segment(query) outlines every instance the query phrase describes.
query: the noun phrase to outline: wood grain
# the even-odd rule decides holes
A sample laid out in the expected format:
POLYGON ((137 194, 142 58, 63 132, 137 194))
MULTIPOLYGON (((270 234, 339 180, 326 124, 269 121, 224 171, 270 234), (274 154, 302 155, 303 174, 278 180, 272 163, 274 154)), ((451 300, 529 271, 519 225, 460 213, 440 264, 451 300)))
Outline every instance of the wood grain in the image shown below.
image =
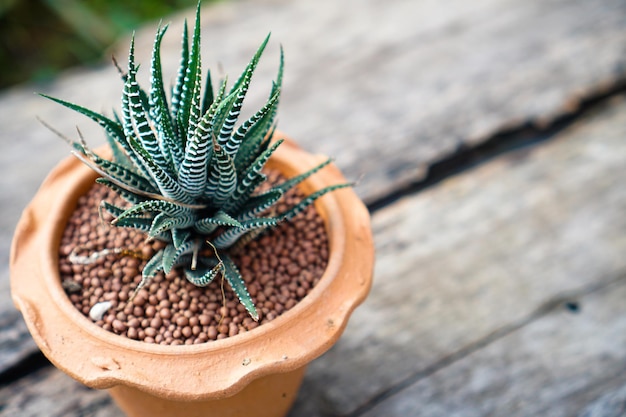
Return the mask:
MULTIPOLYGON (((570 415, 624 384, 624 343, 626 279, 625 232, 626 189, 622 185, 626 167, 626 98, 622 98, 544 144, 514 152, 459 175, 373 215, 378 254, 375 285, 371 297, 356 313, 340 343, 310 367, 292 416, 382 415, 391 416, 420 415, 570 415), (577 303, 579 312, 569 311, 567 302, 577 303)), ((42 411, 64 377, 54 369, 19 383, 28 385, 29 406, 42 411)), ((89 391, 77 391, 81 408, 97 401, 99 413, 115 413, 115 407, 89 391)), ((14 386, 0 390, 0 400, 7 400, 7 407, 24 403, 22 389, 14 386)))
MULTIPOLYGON (((624 383, 626 370, 624 347, 626 343, 626 274, 615 284, 580 298, 580 313, 573 313, 564 308, 558 308, 514 333, 413 384, 364 413, 362 417, 387 416, 420 416, 437 417, 460 416, 496 416, 527 417, 541 416, 564 417, 577 415, 587 404, 603 394, 598 388, 607 390, 606 381, 624 383)), ((599 416, 608 417, 610 408, 605 406, 599 416)))
POLYGON ((0 389, 0 416, 37 417, 41 416, 52 417, 68 417, 72 416, 91 417, 124 417, 124 414, 120 411, 106 392, 91 390, 62 373, 55 368, 48 367, 28 376, 9 386, 0 389))
MULTIPOLYGON (((626 276, 626 187, 622 186, 626 171, 626 101, 621 97, 619 102, 579 123, 545 144, 516 151, 447 180, 424 192, 405 198, 373 215, 377 260, 372 295, 353 317, 341 342, 323 358, 311 365, 303 394, 293 415, 345 415, 372 401, 384 399, 387 393, 413 380, 428 384, 428 375, 487 343, 496 335, 522 329, 541 309, 582 296, 599 284, 610 282, 626 276)), ((596 354, 602 355, 602 349, 611 349, 623 359, 626 355, 618 339, 611 346, 606 339, 598 339, 596 354)), ((545 337, 533 342, 548 349, 554 347, 547 330, 545 337)), ((581 357, 579 368, 572 369, 584 380, 586 357, 581 357)), ((623 308, 621 304, 607 307, 619 314, 623 308)), ((581 297, 582 308, 581 317, 586 314, 586 299, 581 297)), ((512 358, 493 356, 494 361, 514 360, 511 352, 512 358)), ((620 318, 615 318, 616 333, 623 324, 620 318)), ((615 362, 607 362, 606 372, 612 372, 615 362)), ((594 373, 590 372, 588 384, 594 383, 594 373)), ((534 386, 537 397, 543 391, 534 386)), ((413 415, 380 413, 379 415, 413 415)), ((521 351, 530 347, 519 345, 521 351)))

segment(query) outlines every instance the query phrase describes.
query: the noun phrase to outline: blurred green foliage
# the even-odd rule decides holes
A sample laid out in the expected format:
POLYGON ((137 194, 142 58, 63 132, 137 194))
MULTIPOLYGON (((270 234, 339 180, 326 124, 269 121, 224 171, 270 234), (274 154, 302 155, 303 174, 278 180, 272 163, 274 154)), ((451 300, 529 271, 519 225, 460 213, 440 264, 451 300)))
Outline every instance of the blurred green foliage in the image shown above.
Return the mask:
POLYGON ((197 0, 38 0, 0 0, 0 88, 30 80, 45 81, 53 77, 59 70, 75 65, 83 65, 101 61, 106 50, 121 35, 138 28, 143 22, 159 19, 178 10, 195 6, 197 0))

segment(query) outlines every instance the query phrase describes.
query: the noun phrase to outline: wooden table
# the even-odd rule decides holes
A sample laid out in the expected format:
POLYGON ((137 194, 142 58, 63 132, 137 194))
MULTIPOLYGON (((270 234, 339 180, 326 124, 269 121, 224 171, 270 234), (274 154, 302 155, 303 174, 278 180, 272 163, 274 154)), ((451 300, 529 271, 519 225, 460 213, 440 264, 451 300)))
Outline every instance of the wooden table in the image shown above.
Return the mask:
MULTIPOLYGON (((287 62, 279 126, 308 149, 334 156, 349 178, 361 179, 357 189, 372 211, 377 257, 374 288, 368 300, 355 314, 339 344, 311 365, 291 416, 460 416, 624 416, 626 385, 626 2, 618 0, 481 0, 477 1, 377 0, 239 0, 203 8, 203 61, 215 69, 218 61, 227 73, 236 75, 269 30, 273 39, 253 82, 250 109, 264 100, 277 67, 279 43, 284 44, 287 62)), ((71 136, 77 123, 92 143, 102 141, 97 126, 31 93, 40 91, 100 110, 116 106, 122 87, 112 66, 70 71, 48 85, 23 85, 0 94, 0 188, 0 416, 122 416, 106 393, 86 389, 49 365, 38 351, 10 300, 8 277, 8 249, 17 217, 50 169, 69 149, 35 121, 36 114, 71 136)), ((166 72, 177 66, 182 18, 194 15, 189 11, 171 18, 172 23, 163 45, 166 72)), ((138 60, 147 67, 155 25, 149 25, 137 33, 138 60)), ((123 62, 126 39, 116 53, 123 62)))

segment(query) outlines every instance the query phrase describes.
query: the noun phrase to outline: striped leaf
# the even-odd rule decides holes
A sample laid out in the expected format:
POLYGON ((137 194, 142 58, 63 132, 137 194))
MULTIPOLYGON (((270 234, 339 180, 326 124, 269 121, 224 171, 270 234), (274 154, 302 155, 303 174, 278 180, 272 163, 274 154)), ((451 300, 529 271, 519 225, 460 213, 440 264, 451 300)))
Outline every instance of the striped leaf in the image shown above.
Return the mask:
POLYGON ((175 265, 176 266, 179 260, 183 255, 191 253, 194 245, 194 241, 188 240, 179 246, 169 245, 164 249, 163 260, 162 262, 164 271, 167 275, 175 265))
POLYGON ((185 228, 193 225, 194 221, 193 216, 189 216, 169 217, 164 213, 160 213, 153 219, 148 235, 150 238, 154 238, 159 235, 174 228, 185 228))
MULTIPOLYGON (((272 89, 270 94, 270 98, 274 96, 275 94, 279 93, 282 88, 282 84, 284 68, 284 50, 281 44, 280 51, 280 58, 279 67, 276 80, 273 83, 272 89)), ((277 105, 273 109, 272 119, 274 119, 276 115, 277 111, 277 105)))
MULTIPOLYGON (((191 49, 189 53, 183 82, 180 97, 180 103, 176 115, 180 127, 185 128, 190 126, 190 120, 195 123, 193 116, 199 115, 199 109, 196 113, 195 107, 199 107, 199 100, 196 96, 200 90, 200 40, 200 3, 198 3, 193 34, 191 44, 191 49)), ((184 131, 178 131, 183 140, 183 145, 187 138, 182 136, 187 134, 188 130, 184 131)))
POLYGON ((219 226, 238 227, 242 227, 241 223, 226 213, 219 210, 213 217, 209 217, 201 219, 196 221, 193 227, 198 233, 207 234, 213 233, 219 226))
POLYGON ((353 183, 346 183, 344 184, 340 184, 329 186, 323 189, 319 190, 312 194, 306 197, 302 200, 295 206, 283 213, 280 217, 281 220, 290 220, 305 209, 317 199, 326 194, 332 191, 353 186, 353 183))
POLYGON ((173 167, 174 169, 180 165, 182 158, 182 153, 179 146, 176 143, 176 139, 173 122, 168 107, 163 80, 160 52, 162 39, 169 25, 163 27, 158 29, 153 48, 151 64, 150 112, 150 116, 154 122, 158 137, 158 144, 167 164, 173 167))
POLYGON ((284 194, 281 190, 271 190, 250 198, 244 205, 241 210, 241 212, 238 216, 239 219, 243 221, 251 219, 273 206, 284 194))
POLYGON ((110 203, 105 200, 102 200, 100 204, 99 210, 103 209, 107 211, 116 218, 118 216, 125 211, 125 209, 121 208, 110 203))
MULTIPOLYGON (((211 159, 212 153, 211 139, 207 135, 193 135, 187 143, 187 147, 183 162, 180 168, 178 181, 183 189, 192 197, 197 198, 204 194, 207 184, 208 161, 211 159)), ((198 128, 207 133, 211 133, 209 129, 205 131, 201 123, 198 128)))
POLYGON ((196 130, 202 115, 201 110, 201 72, 200 63, 198 60, 198 68, 197 70, 198 74, 194 88, 195 88, 193 93, 192 102, 188 124, 187 133, 187 141, 193 135, 196 130))
POLYGON ((182 37, 181 56, 179 67, 176 80, 172 90, 171 109, 172 115, 176 120, 180 109, 183 86, 189 60, 189 49, 188 28, 187 21, 185 18, 182 37))
POLYGON ((188 204, 194 203, 194 199, 185 192, 183 188, 179 185, 177 181, 173 178, 153 161, 150 154, 131 138, 131 145, 136 152, 140 157, 149 171, 153 180, 155 181, 159 190, 164 197, 179 203, 188 204))
POLYGON ((206 195, 211 198, 213 208, 219 208, 229 198, 236 189, 237 182, 237 178, 232 158, 226 154, 222 147, 213 139, 213 158, 216 162, 211 167, 208 178, 206 191, 206 195))
POLYGON ((173 245, 177 248, 183 245, 190 237, 192 235, 190 230, 186 229, 180 229, 176 228, 171 230, 172 241, 173 245))
POLYGON ((268 113, 272 112, 276 105, 281 91, 277 91, 262 108, 242 124, 233 134, 227 147, 227 152, 232 156, 241 152, 245 156, 239 156, 236 160, 236 165, 239 173, 247 167, 246 160, 251 161, 254 159, 254 142, 260 140, 261 141, 265 137, 265 133, 261 134, 262 129, 253 129, 251 132, 250 129, 256 126, 268 113), (242 151, 239 150, 242 143, 246 143, 246 148, 242 151))
POLYGON ((207 185, 209 164, 212 156, 212 145, 214 135, 212 129, 212 122, 218 107, 216 102, 205 114, 198 124, 194 133, 188 140, 183 163, 179 175, 179 181, 182 187, 193 197, 199 197, 205 193, 207 185))
POLYGON ((137 204, 143 202, 147 198, 137 194, 129 191, 117 185, 111 181, 105 178, 97 178, 96 182, 105 186, 110 189, 116 193, 126 201, 132 204, 137 204))
MULTIPOLYGON (((142 274, 142 278, 151 278, 155 276, 157 272, 163 270, 162 262, 164 253, 164 250, 159 250, 147 263, 144 267, 142 274)), ((137 291, 144 286, 140 284, 136 291, 137 291)))
POLYGON ((259 229, 264 230, 270 227, 276 226, 280 220, 276 218, 256 218, 241 222, 242 227, 229 228, 215 238, 213 242, 216 248, 221 249, 225 249, 231 246, 241 237, 253 230, 259 229))
POLYGON ((231 287, 237 296, 239 300, 244 306, 255 321, 258 321, 259 316, 241 275, 235 264, 229 256, 225 255, 222 256, 223 262, 223 268, 224 276, 231 287))
POLYGON ((116 220, 117 221, 123 220, 124 218, 146 213, 163 213, 170 217, 176 217, 193 216, 194 214, 193 210, 187 207, 184 207, 172 202, 161 200, 149 200, 134 205, 118 216, 116 220))
POLYGON ((194 270, 189 268, 185 268, 185 275, 187 280, 193 284, 200 287, 204 287, 210 284, 214 279, 222 270, 222 264, 218 264, 212 267, 206 267, 194 270))
MULTIPOLYGON (((230 122, 228 117, 231 117, 231 112, 234 105, 238 97, 238 91, 234 91, 229 93, 226 97, 222 99, 217 108, 214 116, 211 123, 214 132, 219 130, 220 132, 224 131, 224 126, 230 122)), ((220 137, 216 136, 217 142, 222 148, 227 140, 220 141, 220 137)))
MULTIPOLYGON (((135 229, 141 232, 148 233, 151 227, 152 219, 145 217, 130 217, 116 223, 115 226, 118 227, 130 228, 135 229)), ((111 208, 107 206, 107 211, 111 212, 111 208)))
POLYGON ((228 212, 238 213, 251 196, 260 181, 264 181, 266 177, 261 172, 267 161, 271 155, 284 140, 280 140, 276 142, 268 149, 256 158, 256 159, 247 169, 242 175, 242 179, 233 193, 231 197, 224 206, 224 209, 228 212))
POLYGON ((245 170, 259 155, 263 150, 263 142, 269 143, 269 133, 273 125, 275 111, 279 99, 280 91, 278 91, 270 100, 257 114, 259 117, 252 122, 243 133, 243 138, 240 145, 235 159, 235 163, 239 172, 245 170))
MULTIPOLYGON (((147 217, 129 217, 120 221, 115 224, 116 227, 131 228, 139 231, 144 233, 148 233, 151 227, 152 219, 147 217)), ((120 213, 124 211, 124 210, 109 203, 103 201, 102 208, 106 210, 113 215, 116 216, 116 213, 120 213)), ((162 234, 155 237, 160 240, 165 242, 169 242, 172 240, 166 234, 162 234)))
MULTIPOLYGON (((129 96, 130 92, 130 86, 131 82, 126 74, 123 75, 124 83, 124 87, 122 97, 122 122, 123 132, 129 153, 129 155, 136 163, 137 167, 142 174, 151 181, 149 173, 142 160, 133 149, 130 142, 135 135, 134 128, 134 124, 132 119, 131 104, 129 96)), ((128 63, 129 71, 136 71, 134 60, 134 35, 132 36, 130 45, 128 63)))
POLYGON ((123 98, 125 105, 123 109, 125 135, 130 138, 138 138, 143 148, 150 154, 152 161, 162 169, 171 172, 171 167, 162 152, 156 136, 150 125, 149 121, 140 99, 140 89, 136 79, 136 67, 134 63, 134 56, 132 48, 129 57, 129 73, 124 87, 123 98))
POLYGON ((229 148, 228 144, 242 108, 243 102, 248 91, 250 82, 255 69, 264 50, 269 40, 269 33, 258 49, 245 70, 241 75, 232 88, 231 93, 236 93, 236 97, 231 106, 228 110, 228 114, 223 123, 215 126, 221 126, 218 138, 218 142, 226 151, 231 157, 236 152, 236 148, 233 149, 229 148))
POLYGON ((330 158, 315 167, 304 173, 285 181, 276 187, 272 188, 272 190, 279 190, 285 192, 290 189, 297 185, 326 166, 332 162, 332 158, 330 158))
POLYGON ((129 191, 145 195, 149 195, 157 192, 157 190, 146 178, 139 175, 125 167, 114 162, 102 158, 91 152, 86 156, 76 152, 72 153, 99 174, 113 182, 119 186, 129 191))

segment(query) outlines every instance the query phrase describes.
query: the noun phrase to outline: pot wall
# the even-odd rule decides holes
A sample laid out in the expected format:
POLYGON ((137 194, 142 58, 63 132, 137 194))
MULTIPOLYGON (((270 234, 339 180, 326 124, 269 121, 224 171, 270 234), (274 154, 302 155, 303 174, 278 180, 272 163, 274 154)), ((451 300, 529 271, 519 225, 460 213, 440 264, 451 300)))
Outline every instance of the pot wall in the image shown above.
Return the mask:
POLYGON ((121 409, 125 412, 128 417, 230 417, 282 417, 286 415, 295 400, 305 372, 306 366, 293 371, 280 374, 269 375, 255 380, 234 396, 218 400, 181 402, 168 400, 150 395, 136 389, 125 386, 119 386, 109 389, 110 394, 121 409))

